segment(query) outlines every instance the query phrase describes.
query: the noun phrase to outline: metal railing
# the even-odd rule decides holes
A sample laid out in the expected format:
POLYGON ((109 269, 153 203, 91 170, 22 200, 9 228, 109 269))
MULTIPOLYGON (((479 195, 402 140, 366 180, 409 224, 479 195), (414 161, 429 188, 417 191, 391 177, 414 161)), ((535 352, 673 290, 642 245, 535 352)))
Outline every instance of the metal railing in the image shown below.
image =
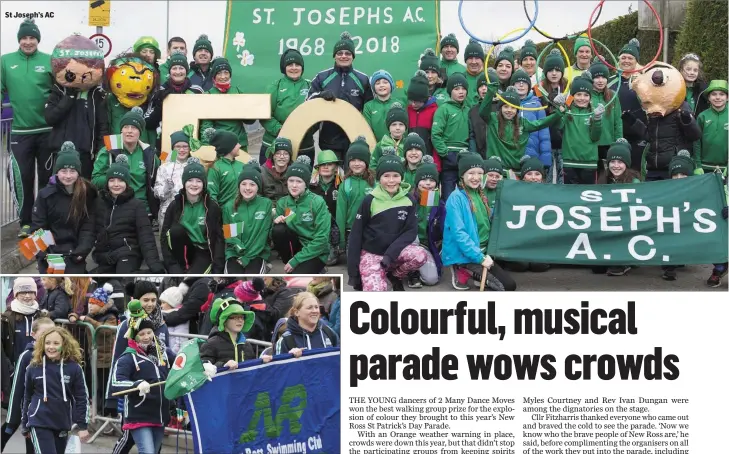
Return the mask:
MULTIPOLYGON (((90 367, 85 367, 85 373, 90 385, 88 385, 90 401, 90 424, 100 424, 87 443, 93 443, 99 435, 103 434, 107 427, 112 427, 116 433, 121 434, 121 415, 113 416, 117 409, 105 408, 106 400, 106 387, 111 369, 111 357, 119 326, 107 325, 101 325, 95 328, 92 324, 82 321, 73 323, 66 319, 56 319, 55 323, 67 329, 79 343, 84 351, 86 364, 90 367), (99 365, 99 354, 101 350, 110 359, 99 365), (107 409, 112 416, 104 415, 107 409)), ((269 342, 252 339, 247 339, 245 342, 255 347, 255 356, 259 358, 264 349, 273 345, 269 342)), ((169 337, 179 337, 187 339, 208 339, 206 335, 183 333, 169 333, 169 337)), ((165 431, 192 437, 192 431, 171 427, 165 427, 165 431)))
MULTIPOLYGON (((10 160, 10 136, 12 117, 0 120, 0 168, 3 174, 2 183, 0 183, 0 227, 10 224, 18 219, 18 213, 11 195, 10 185, 8 179, 8 175, 7 171, 10 160)), ((3 103, 1 108, 10 108, 10 103, 3 103)))

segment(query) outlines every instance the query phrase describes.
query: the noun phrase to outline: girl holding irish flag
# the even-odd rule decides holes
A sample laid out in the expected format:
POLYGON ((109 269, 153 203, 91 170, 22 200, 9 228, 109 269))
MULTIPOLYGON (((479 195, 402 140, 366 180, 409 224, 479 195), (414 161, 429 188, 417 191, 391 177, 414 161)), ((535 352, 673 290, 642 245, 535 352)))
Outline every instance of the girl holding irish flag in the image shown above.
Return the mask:
POLYGON ((160 200, 160 204, 158 218, 158 224, 162 225, 167 208, 174 199, 175 195, 182 189, 182 174, 189 158, 196 141, 193 137, 193 125, 187 125, 180 131, 176 131, 171 134, 171 143, 172 151, 169 161, 163 162, 157 173, 154 188, 154 195, 160 200))
POLYGON ((226 245, 225 256, 226 260, 225 269, 225 274, 265 274, 266 268, 266 262, 270 256, 269 238, 273 223, 272 213, 273 209, 272 201, 258 194, 262 187, 262 176, 260 166, 256 160, 251 159, 243 168, 238 178, 238 195, 223 207, 223 229, 226 245))

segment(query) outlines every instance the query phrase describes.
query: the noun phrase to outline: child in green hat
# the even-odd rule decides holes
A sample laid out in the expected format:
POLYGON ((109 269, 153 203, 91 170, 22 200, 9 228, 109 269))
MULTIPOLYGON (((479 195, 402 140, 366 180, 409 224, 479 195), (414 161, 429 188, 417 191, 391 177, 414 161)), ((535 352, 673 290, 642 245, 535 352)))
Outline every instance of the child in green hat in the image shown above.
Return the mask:
POLYGON ((346 173, 338 194, 336 208, 336 221, 339 232, 339 249, 344 250, 347 246, 349 233, 360 205, 365 196, 371 192, 375 184, 375 172, 368 167, 371 159, 369 147, 364 136, 358 136, 356 140, 351 143, 346 154, 346 173))
POLYGON ((388 127, 387 120, 388 114, 394 103, 398 102, 392 95, 394 91, 395 87, 393 79, 389 72, 382 69, 374 72, 370 79, 370 85, 375 98, 365 103, 363 109, 362 114, 372 130, 377 141, 382 140, 384 136, 388 134, 388 127))
POLYGON ((414 187, 415 185, 415 174, 420 166, 425 154, 425 143, 421 137, 416 133, 411 133, 405 138, 403 147, 405 151, 405 172, 403 176, 403 181, 414 187))
POLYGON ((447 90, 450 98, 437 109, 433 120, 431 140, 434 150, 440 157, 442 172, 441 178, 442 186, 442 195, 445 200, 455 188, 457 183, 457 155, 460 150, 468 147, 469 133, 469 106, 467 102, 468 84, 466 77, 463 73, 454 73, 448 77, 447 90))
POLYGON ((238 177, 243 169, 243 163, 237 159, 240 153, 241 146, 237 138, 233 133, 223 130, 217 131, 211 128, 203 130, 203 140, 211 145, 215 147, 216 158, 213 164, 209 169, 207 174, 208 180, 207 188, 211 198, 217 202, 219 206, 223 206, 235 198, 238 192, 237 188, 238 184, 238 177))
POLYGON ((592 77, 593 84, 590 98, 590 102, 593 109, 597 108, 598 105, 609 105, 602 120, 602 131, 601 136, 598 142, 598 175, 602 175, 605 171, 604 164, 608 150, 613 143, 619 138, 623 137, 622 109, 619 99, 612 99, 618 95, 608 86, 609 72, 608 67, 596 56, 589 69, 589 73, 592 77))
POLYGON ((694 142, 694 152, 697 168, 702 169, 706 172, 721 172, 726 173, 727 169, 728 150, 727 131, 729 123, 729 115, 727 109, 727 102, 728 84, 726 80, 712 80, 703 95, 709 100, 710 108, 705 110, 698 116, 697 123, 701 131, 701 139, 694 142))
POLYGON ((370 161, 370 168, 376 170, 378 160, 383 155, 382 150, 386 147, 393 147, 399 157, 404 159, 403 139, 407 132, 408 128, 408 115, 402 104, 398 102, 394 102, 388 111, 384 121, 388 131, 381 139, 374 148, 370 161))
POLYGON ((267 155, 268 159, 262 169, 262 179, 263 185, 262 192, 265 197, 270 199, 275 205, 278 200, 287 195, 286 181, 285 176, 286 172, 293 161, 293 146, 289 139, 282 137, 277 137, 273 142, 272 146, 268 148, 267 155))
POLYGON ((255 312, 247 311, 235 298, 222 299, 218 298, 214 301, 210 312, 210 316, 213 327, 206 342, 200 348, 200 357, 203 363, 210 363, 217 367, 225 367, 231 370, 236 369, 239 363, 245 361, 244 346, 246 339, 245 334, 251 329, 255 320, 255 312))
POLYGON ((326 266, 332 266, 337 263, 339 254, 339 243, 340 233, 336 221, 336 208, 339 192, 339 188, 344 178, 344 173, 339 165, 339 161, 335 153, 330 150, 322 150, 318 153, 315 167, 309 187, 312 192, 321 196, 325 201, 332 219, 330 238, 330 254, 326 262, 326 266))

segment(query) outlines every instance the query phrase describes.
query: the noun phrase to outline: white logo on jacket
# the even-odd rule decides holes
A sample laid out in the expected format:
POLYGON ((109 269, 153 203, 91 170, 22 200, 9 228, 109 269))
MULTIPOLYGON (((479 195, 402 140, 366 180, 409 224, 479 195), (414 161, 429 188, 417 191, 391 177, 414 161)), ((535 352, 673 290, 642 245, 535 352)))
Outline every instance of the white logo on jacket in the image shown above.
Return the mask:
POLYGON ((406 220, 408 212, 405 210, 399 210, 398 213, 398 220, 404 221, 405 220, 406 220))
POLYGON ((301 220, 305 222, 309 222, 313 221, 313 216, 311 212, 306 212, 302 214, 301 219, 301 220))
POLYGON ((350 95, 355 97, 360 95, 360 93, 359 89, 351 89, 350 91, 350 95))
POLYGON ((45 66, 39 65, 37 66, 35 66, 35 72, 45 72, 46 70, 45 66))
POLYGON ((265 218, 266 212, 264 211, 257 211, 256 213, 255 211, 254 218, 257 220, 262 220, 265 218))

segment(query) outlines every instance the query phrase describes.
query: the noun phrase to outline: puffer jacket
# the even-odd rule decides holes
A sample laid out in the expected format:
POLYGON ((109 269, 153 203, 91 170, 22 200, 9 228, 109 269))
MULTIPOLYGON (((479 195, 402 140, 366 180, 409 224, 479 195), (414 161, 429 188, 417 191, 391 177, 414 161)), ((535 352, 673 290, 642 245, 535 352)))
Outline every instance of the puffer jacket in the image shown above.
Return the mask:
MULTIPOLYGON (((537 131, 530 133, 526 146, 525 153, 526 155, 539 158, 543 165, 547 168, 551 167, 552 163, 551 143, 550 132, 549 128, 544 128, 537 131)), ((520 106, 527 108, 542 108, 540 100, 530 90, 525 99, 521 100, 520 106)), ((532 111, 528 111, 521 109, 518 114, 527 120, 534 121, 546 118, 545 110, 532 111)))
POLYGON ((156 198, 160 200, 160 204, 158 218, 159 225, 162 225, 167 208, 172 202, 175 196, 183 188, 182 181, 182 173, 187 165, 187 161, 180 163, 176 161, 174 162, 166 162, 161 165, 158 170, 154 186, 154 194, 156 198), (171 181, 173 186, 166 186, 166 181, 171 181))
POLYGON ((308 350, 335 347, 339 345, 339 340, 337 335, 324 321, 320 320, 313 332, 307 331, 299 324, 297 317, 293 316, 286 319, 287 329, 275 345, 275 354, 283 354, 287 353, 293 348, 303 348, 308 350))
POLYGON ((246 348, 246 337, 243 333, 239 333, 237 338, 234 343, 230 334, 225 331, 219 331, 217 326, 212 328, 207 341, 200 348, 200 357, 203 362, 209 362, 217 367, 221 367, 230 360, 234 360, 238 362, 242 362, 249 359, 255 359, 255 353, 253 348, 246 348))
POLYGON ((65 319, 72 310, 72 306, 70 298, 64 289, 60 287, 57 287, 47 292, 45 296, 39 305, 39 309, 48 311, 48 317, 54 320, 59 319, 57 318, 65 319))

